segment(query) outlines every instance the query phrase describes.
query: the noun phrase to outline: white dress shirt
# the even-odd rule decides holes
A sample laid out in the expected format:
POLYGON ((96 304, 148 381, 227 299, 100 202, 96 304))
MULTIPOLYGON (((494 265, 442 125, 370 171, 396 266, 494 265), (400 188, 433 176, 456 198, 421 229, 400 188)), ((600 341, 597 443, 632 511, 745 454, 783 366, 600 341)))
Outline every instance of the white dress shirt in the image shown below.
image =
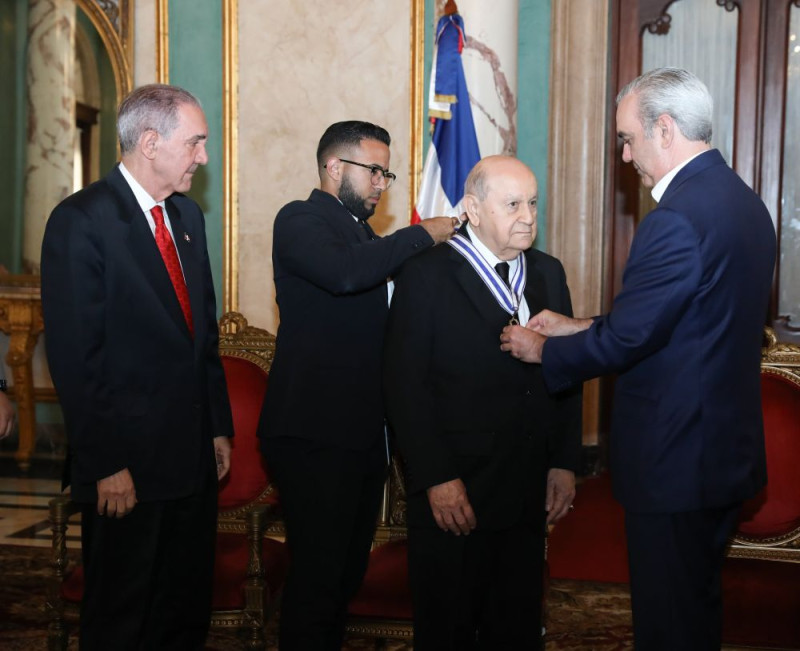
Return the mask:
MULTIPOLYGON (((159 202, 155 201, 130 173, 126 168, 121 161, 118 168, 130 187, 147 221, 154 238, 156 225, 153 217, 150 211, 156 205, 161 206, 166 227, 174 244, 175 240, 167 210, 164 201, 159 202)), ((176 252, 183 272, 182 262, 180 260, 180 255, 176 247, 176 252)))
MULTIPOLYGON (((483 243, 468 222, 467 231, 471 241, 479 253, 492 268, 497 264, 503 261, 496 257, 483 243)), ((520 324, 524 326, 530 318, 530 310, 523 294, 520 298, 518 313, 520 324)), ((509 267, 509 278, 513 277, 519 264, 518 257, 508 261, 509 267)))

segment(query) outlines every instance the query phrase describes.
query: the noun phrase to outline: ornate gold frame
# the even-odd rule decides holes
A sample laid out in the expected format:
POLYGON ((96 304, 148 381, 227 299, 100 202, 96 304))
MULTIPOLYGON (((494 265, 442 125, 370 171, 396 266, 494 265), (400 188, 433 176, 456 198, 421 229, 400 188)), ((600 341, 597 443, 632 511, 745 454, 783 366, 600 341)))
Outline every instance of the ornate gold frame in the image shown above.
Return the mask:
POLYGON ((223 0, 222 12, 223 62, 223 261, 223 312, 229 312, 238 310, 238 112, 237 108, 238 96, 238 0, 223 0))
POLYGON ((410 32, 410 78, 409 173, 409 214, 412 214, 415 206, 421 180, 424 114, 424 42, 425 0, 412 0, 410 32))
POLYGON ((169 31, 168 8, 168 0, 156 0, 155 10, 156 32, 156 82, 164 84, 169 84, 169 31))
POLYGON ((103 4, 97 0, 77 0, 76 4, 88 17, 99 33, 108 53, 115 79, 117 95, 117 104, 132 89, 133 83, 133 4, 133 0, 119 0, 118 5, 104 8, 103 4), (113 9, 118 9, 118 14, 114 17, 113 9), (116 18, 116 25, 112 21, 116 18))

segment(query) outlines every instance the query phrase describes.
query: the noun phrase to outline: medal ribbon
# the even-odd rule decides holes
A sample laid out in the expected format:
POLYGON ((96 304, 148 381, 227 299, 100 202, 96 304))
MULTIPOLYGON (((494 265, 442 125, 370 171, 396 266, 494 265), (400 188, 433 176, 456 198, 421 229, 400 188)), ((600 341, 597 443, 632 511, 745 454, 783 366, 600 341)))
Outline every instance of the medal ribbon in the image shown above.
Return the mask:
POLYGON ((521 251, 517 258, 518 263, 515 270, 510 279, 510 288, 505 284, 496 271, 483 257, 469 239, 459 233, 446 242, 465 258, 469 264, 473 267, 499 304, 508 314, 513 316, 517 314, 522 296, 526 285, 526 260, 524 255, 521 251))

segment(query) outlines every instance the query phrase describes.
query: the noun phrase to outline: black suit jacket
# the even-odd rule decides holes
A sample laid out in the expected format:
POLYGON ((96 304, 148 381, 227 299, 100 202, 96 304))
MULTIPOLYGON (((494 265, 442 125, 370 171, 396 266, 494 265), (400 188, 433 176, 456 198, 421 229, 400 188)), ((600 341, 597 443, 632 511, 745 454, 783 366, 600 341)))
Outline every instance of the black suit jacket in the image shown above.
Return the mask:
POLYGON ((149 225, 121 172, 116 166, 107 177, 62 201, 49 216, 42 251, 42 295, 48 364, 63 410, 71 457, 72 496, 79 501, 96 500, 96 481, 127 467, 131 472, 139 501, 171 499, 193 494, 213 463, 212 437, 233 434, 224 375, 219 358, 215 298, 207 252, 204 218, 196 203, 178 193, 165 201, 189 292, 195 335, 192 339, 149 225))
MULTIPOLYGON (((581 395, 580 389, 553 397, 546 392, 540 366, 520 362, 501 350, 499 336, 510 316, 499 306, 470 264, 450 246, 444 245, 408 263, 398 281, 387 332, 384 378, 388 416, 406 464, 409 525, 435 526, 424 489, 457 478, 463 479, 480 528, 503 528, 543 514, 545 469, 555 467, 577 470, 580 455, 581 395)), ((571 304, 563 268, 557 259, 533 249, 527 251, 528 274, 525 296, 532 315, 545 308, 571 315, 571 304)))
POLYGON ((384 410, 380 384, 382 347, 388 310, 386 279, 396 274, 403 262, 416 253, 432 245, 432 239, 421 226, 404 228, 387 237, 371 240, 364 229, 332 194, 315 189, 307 201, 294 201, 282 208, 274 222, 273 261, 276 295, 281 321, 277 336, 276 351, 259 426, 260 437, 298 437, 350 449, 367 449, 381 440, 383 434, 384 410))

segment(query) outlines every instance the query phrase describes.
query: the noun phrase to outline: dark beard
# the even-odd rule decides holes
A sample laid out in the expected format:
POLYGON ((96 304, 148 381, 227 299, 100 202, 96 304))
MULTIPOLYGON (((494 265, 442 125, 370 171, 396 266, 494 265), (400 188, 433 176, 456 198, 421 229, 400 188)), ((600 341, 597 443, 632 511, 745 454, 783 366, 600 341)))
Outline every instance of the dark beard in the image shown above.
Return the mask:
POLYGON ((375 206, 366 206, 366 198, 359 196, 349 182, 348 178, 344 176, 340 187, 338 197, 344 206, 350 213, 360 220, 367 220, 374 214, 375 206))

